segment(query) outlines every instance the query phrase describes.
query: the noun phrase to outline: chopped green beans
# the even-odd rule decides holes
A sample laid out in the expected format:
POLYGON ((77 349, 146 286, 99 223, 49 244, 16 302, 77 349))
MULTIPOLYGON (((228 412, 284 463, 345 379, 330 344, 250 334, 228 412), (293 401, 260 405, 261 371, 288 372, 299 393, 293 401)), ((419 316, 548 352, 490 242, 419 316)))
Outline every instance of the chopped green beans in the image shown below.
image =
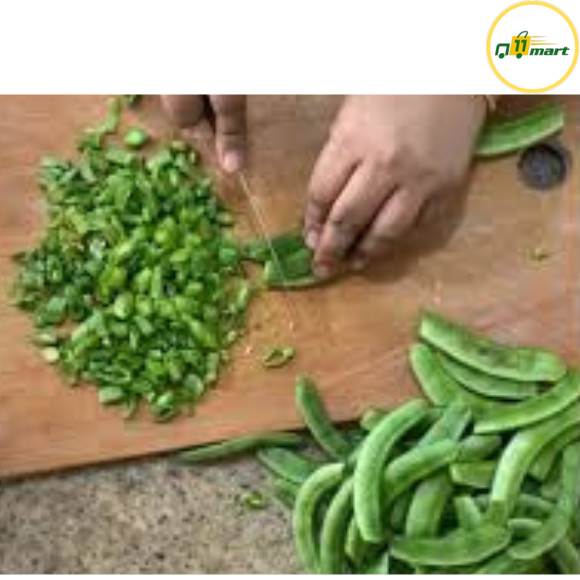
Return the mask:
POLYGON ((427 312, 422 315, 419 331, 420 337, 426 341, 467 366, 474 368, 490 375, 514 380, 535 382, 540 381, 556 381, 562 378, 566 372, 566 367, 562 360, 555 354, 539 349, 508 347, 489 340, 451 322, 431 312, 427 312))
POLYGON ((190 465, 208 461, 213 461, 235 456, 266 447, 281 447, 285 446, 294 447, 302 445, 303 439, 298 435, 291 433, 280 432, 280 433, 273 432, 241 437, 218 443, 195 448, 180 452, 176 457, 177 461, 184 464, 190 465))
POLYGON ((268 348, 262 355, 261 360, 262 365, 266 368, 278 368, 284 366, 293 360, 296 352, 294 347, 288 346, 277 346, 268 348))
MULTIPOLYGON (((121 114, 130 102, 122 97, 111 99, 106 120, 83 136, 76 159, 45 158, 41 163, 40 184, 48 205, 48 226, 38 247, 19 255, 19 273, 14 287, 15 303, 30 313, 39 331, 35 342, 46 349, 42 355, 61 369, 70 382, 94 383, 100 390, 121 389, 123 396, 99 398, 109 404, 130 402, 133 409, 145 402, 155 421, 165 421, 190 409, 218 378, 228 358, 228 350, 242 333, 251 293, 249 283, 242 267, 241 246, 231 234, 231 217, 213 192, 213 187, 187 145, 176 142, 160 146, 148 156, 107 143, 107 138, 119 128, 121 114)), ((135 127, 125 134, 125 147, 136 148, 143 144, 148 135, 135 127)))

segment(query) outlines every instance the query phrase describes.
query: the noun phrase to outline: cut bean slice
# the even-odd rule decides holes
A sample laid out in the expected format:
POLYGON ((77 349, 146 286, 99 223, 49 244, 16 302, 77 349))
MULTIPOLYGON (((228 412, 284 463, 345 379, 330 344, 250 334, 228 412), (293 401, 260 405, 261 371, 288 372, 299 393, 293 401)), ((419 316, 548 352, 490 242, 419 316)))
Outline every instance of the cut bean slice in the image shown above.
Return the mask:
POLYGON ((352 447, 344 436, 333 424, 330 419, 313 381, 307 377, 298 377, 296 381, 296 404, 302 416, 305 423, 311 432, 317 442, 333 459, 346 460, 352 451, 352 447))
POLYGON ((451 463, 456 458, 459 448, 458 444, 450 440, 442 440, 428 445, 416 447, 391 462, 387 467, 384 474, 385 505, 391 505, 400 494, 411 488, 414 484, 451 463))
POLYGON ((341 574, 346 572, 345 546, 348 524, 353 512, 352 498, 353 490, 353 482, 351 477, 343 483, 340 489, 331 501, 323 520, 320 541, 320 573, 325 574, 341 574))
POLYGON ((434 475, 420 483, 416 489, 408 511, 405 529, 406 535, 410 537, 432 537, 438 534, 443 514, 449 500, 453 493, 453 486, 447 472, 443 471, 434 475))
POLYGON ((496 343, 450 321, 432 312, 425 312, 422 317, 419 329, 419 334, 422 339, 443 351, 450 356, 468 366, 494 376, 521 381, 538 382, 554 382, 559 380, 567 373, 566 364, 555 354, 538 348, 512 347, 496 343))
POLYGON ((497 466, 496 461, 480 461, 482 462, 456 463, 450 466, 450 473, 453 484, 482 489, 490 489, 497 466))
POLYGON ((534 383, 511 380, 492 376, 465 365, 443 353, 438 353, 438 358, 446 372, 450 375, 463 386, 476 394, 495 399, 510 400, 519 400, 526 399, 538 395, 538 386, 534 383))
POLYGON ((391 544, 391 552, 393 556, 414 565, 433 566, 464 566, 478 563, 505 549, 509 544, 512 534, 505 528, 488 524, 484 524, 473 530, 459 530, 449 535, 438 538, 412 538, 408 537, 396 538, 391 544))
POLYGON ((449 375, 445 372, 431 348, 423 344, 414 344, 410 352, 410 361, 411 367, 425 397, 435 405, 446 406, 460 399, 477 417, 488 410, 496 408, 497 404, 485 398, 466 391, 449 375))
POLYGON ((406 432, 424 418, 428 408, 426 402, 419 400, 412 400, 388 415, 373 430, 361 445, 354 473, 354 508, 357 524, 365 541, 378 543, 384 539, 383 503, 383 471, 394 446, 406 432))
POLYGON ((525 428, 513 436, 500 458, 493 482, 490 499, 490 506, 495 503, 505 505, 506 511, 506 518, 511 512, 514 506, 524 478, 534 460, 545 446, 558 437, 569 428, 580 424, 580 406, 576 404, 562 412, 533 426, 525 428))
POLYGON ((559 437, 553 441, 542 450, 530 468, 530 475, 541 482, 545 481, 553 466, 558 456, 567 445, 580 439, 580 425, 567 430, 559 437))
POLYGON ((317 520, 320 514, 320 508, 327 495, 336 489, 340 484, 344 471, 344 465, 335 463, 323 466, 311 475, 300 489, 296 501, 293 518, 293 524, 296 547, 299 559, 308 573, 318 573, 320 569, 318 533, 319 525, 317 520))
POLYGON ((315 471, 320 467, 320 463, 284 448, 271 447, 258 451, 257 456, 260 462, 276 475, 293 483, 300 485, 315 471))
POLYGON ((550 417, 567 408, 580 398, 580 373, 572 369, 558 384, 545 393, 532 399, 508 405, 489 413, 476 422, 474 430, 476 434, 494 433, 513 430, 533 424, 550 417))
POLYGON ((293 433, 277 432, 266 433, 235 438, 219 443, 194 448, 183 451, 177 454, 176 459, 178 462, 189 465, 195 464, 207 461, 213 461, 235 456, 239 455, 265 447, 279 447, 283 446, 294 447, 302 445, 304 442, 303 438, 298 435, 293 433))

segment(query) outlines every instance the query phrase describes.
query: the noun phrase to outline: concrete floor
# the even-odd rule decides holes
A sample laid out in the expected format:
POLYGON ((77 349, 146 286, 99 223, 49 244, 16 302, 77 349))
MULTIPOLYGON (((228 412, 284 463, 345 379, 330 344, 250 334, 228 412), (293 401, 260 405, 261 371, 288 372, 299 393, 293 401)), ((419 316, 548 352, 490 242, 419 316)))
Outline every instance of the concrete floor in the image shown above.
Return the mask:
POLYGON ((98 467, 34 478, 0 483, 0 573, 292 573, 297 571, 288 511, 272 498, 267 510, 250 510, 239 498, 249 491, 260 490, 270 496, 264 473, 253 459, 244 459, 213 466, 189 468, 173 465, 166 459, 149 459, 109 466, 98 467))

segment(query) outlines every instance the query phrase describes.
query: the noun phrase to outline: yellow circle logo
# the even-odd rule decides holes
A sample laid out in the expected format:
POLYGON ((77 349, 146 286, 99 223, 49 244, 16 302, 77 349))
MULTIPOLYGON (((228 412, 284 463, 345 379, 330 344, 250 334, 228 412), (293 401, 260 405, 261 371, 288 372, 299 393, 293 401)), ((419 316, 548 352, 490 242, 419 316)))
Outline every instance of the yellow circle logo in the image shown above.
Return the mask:
POLYGON ((553 4, 539 0, 529 0, 516 3, 502 12, 493 23, 487 37, 487 57, 493 71, 503 83, 515 90, 528 93, 537 93, 549 91, 562 83, 572 72, 578 59, 579 49, 579 41, 575 27, 567 15, 553 4))

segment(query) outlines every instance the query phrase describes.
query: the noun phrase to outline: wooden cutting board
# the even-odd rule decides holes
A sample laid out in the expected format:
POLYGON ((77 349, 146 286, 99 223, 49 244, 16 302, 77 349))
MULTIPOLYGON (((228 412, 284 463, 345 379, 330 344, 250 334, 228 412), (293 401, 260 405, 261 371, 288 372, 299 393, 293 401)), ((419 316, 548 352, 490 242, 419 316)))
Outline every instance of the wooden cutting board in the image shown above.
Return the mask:
MULTIPOLYGON (((543 195, 528 190, 518 181, 514 157, 477 165, 468 196, 451 200, 434 217, 371 272, 322 288, 289 296, 289 306, 279 294, 269 294, 254 302, 250 335, 236 348, 232 364, 216 390, 207 397, 194 418, 184 418, 167 425, 156 425, 144 416, 125 424, 114 410, 98 406, 93 388, 68 389, 55 369, 45 364, 29 341, 31 326, 27 318, 8 303, 7 295, 15 270, 9 256, 34 244, 42 229, 42 201, 35 182, 37 162, 43 153, 69 154, 79 130, 103 115, 103 97, 2 97, 0 107, 0 476, 13 476, 157 452, 262 430, 297 427, 300 423, 293 404, 293 376, 302 371, 317 378, 333 415, 338 421, 354 418, 369 406, 395 404, 417 393, 405 361, 421 306, 432 307, 505 340, 554 347, 572 362, 580 362, 578 347, 580 313, 578 307, 579 253, 578 249, 580 186, 577 153, 573 173, 563 187, 543 195), (264 371, 256 361, 260 348, 277 343, 293 343, 299 348, 296 362, 286 369, 264 371), (538 245, 548 250, 551 257, 540 263, 530 260, 530 251, 538 245), (290 310, 297 326, 294 332, 288 329, 286 310, 290 310)), ((250 100, 252 169, 249 179, 272 233, 299 221, 308 176, 339 100, 335 98, 309 97, 265 97, 250 100)), ((570 114, 565 139, 570 149, 578 149, 580 119, 577 100, 567 99, 570 114)), ((138 115, 158 135, 166 135, 169 130, 153 101, 138 115)), ((221 182, 220 190, 242 214, 246 210, 233 183, 221 182)))

